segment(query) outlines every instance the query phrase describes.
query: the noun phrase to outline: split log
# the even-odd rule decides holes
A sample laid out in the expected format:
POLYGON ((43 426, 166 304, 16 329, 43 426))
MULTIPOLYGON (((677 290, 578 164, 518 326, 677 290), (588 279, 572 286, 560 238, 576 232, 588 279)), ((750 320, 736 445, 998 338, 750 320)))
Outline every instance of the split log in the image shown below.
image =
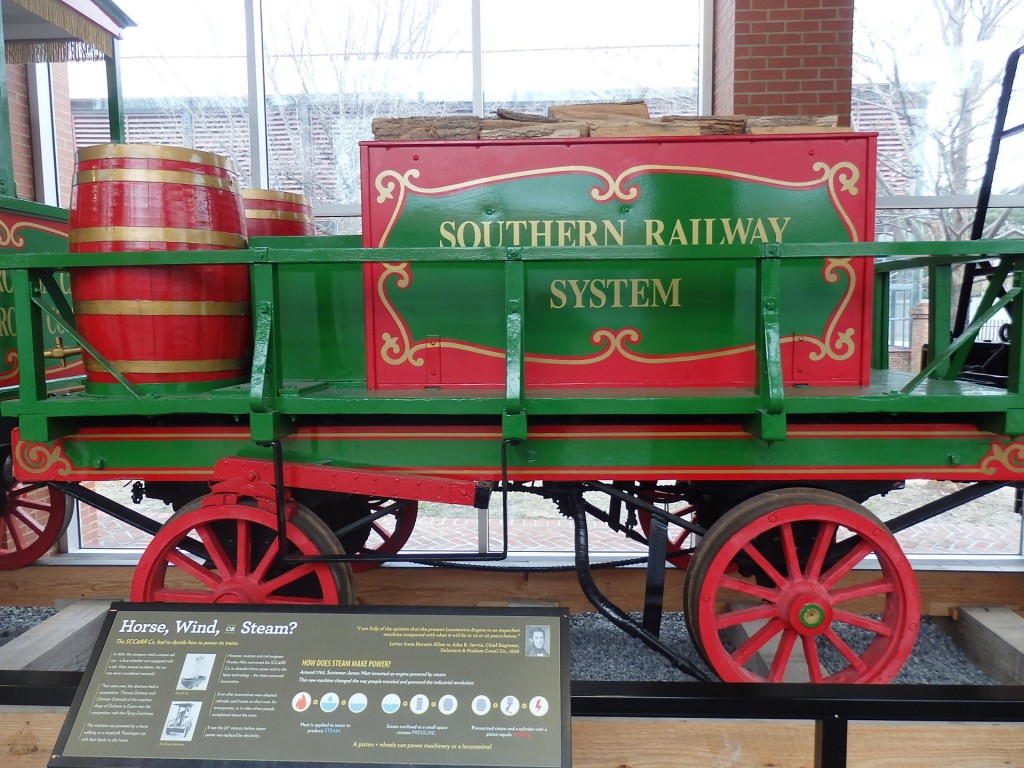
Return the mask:
POLYGON ((839 133, 845 132, 849 132, 853 129, 847 127, 831 126, 801 125, 791 125, 789 126, 778 126, 748 127, 747 133, 753 135, 778 134, 828 133, 834 132, 839 133))
POLYGON ((726 135, 743 134, 747 118, 741 115, 735 116, 730 115, 712 116, 688 116, 668 115, 661 118, 661 122, 673 123, 694 124, 698 126, 700 135, 726 135))
POLYGON ((548 108, 548 117, 564 120, 604 120, 608 119, 629 120, 646 120, 650 119, 648 108, 644 101, 629 101, 616 103, 589 103, 554 105, 548 108))
POLYGON ((483 120, 480 127, 480 139, 518 139, 541 138, 576 138, 588 135, 588 124, 584 122, 522 122, 511 120, 483 120))
POLYGON ((674 122, 665 122, 654 120, 644 121, 593 121, 589 123, 589 136, 594 137, 635 137, 658 136, 695 136, 701 134, 700 126, 692 123, 674 122))
POLYGON ((558 122, 557 119, 542 115, 519 112, 502 108, 499 108, 494 111, 498 118, 505 120, 509 120, 521 122, 558 122))
POLYGON ((441 117, 375 118, 372 122, 372 129, 375 140, 386 141, 433 140, 433 139, 448 140, 466 139, 473 140, 478 139, 481 119, 474 116, 451 116, 441 117))
POLYGON ((769 116, 752 116, 746 118, 746 132, 751 134, 764 133, 787 133, 810 132, 814 130, 838 129, 838 115, 821 116, 803 115, 771 115, 769 116))

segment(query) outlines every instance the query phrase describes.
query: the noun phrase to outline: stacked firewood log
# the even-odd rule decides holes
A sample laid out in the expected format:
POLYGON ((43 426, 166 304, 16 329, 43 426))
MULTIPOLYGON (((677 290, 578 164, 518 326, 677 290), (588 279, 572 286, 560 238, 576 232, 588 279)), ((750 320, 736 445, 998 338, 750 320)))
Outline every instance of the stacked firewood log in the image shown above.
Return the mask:
POLYGON ((372 125, 374 138, 381 141, 506 139, 707 135, 823 132, 849 129, 839 128, 837 116, 811 116, 795 115, 752 117, 723 115, 709 116, 668 116, 652 119, 644 101, 552 105, 545 116, 498 109, 492 118, 466 116, 376 118, 372 125))

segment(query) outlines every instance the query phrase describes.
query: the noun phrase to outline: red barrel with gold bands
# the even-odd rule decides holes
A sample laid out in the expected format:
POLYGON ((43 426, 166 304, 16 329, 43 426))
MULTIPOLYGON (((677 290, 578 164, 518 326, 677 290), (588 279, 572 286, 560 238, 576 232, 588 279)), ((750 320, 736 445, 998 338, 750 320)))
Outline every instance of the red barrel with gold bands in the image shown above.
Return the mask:
POLYGON ((305 195, 276 190, 246 189, 242 193, 246 219, 246 226, 249 237, 266 236, 311 236, 316 234, 315 222, 310 201, 305 195))
MULTIPOLYGON (((241 265, 196 264, 184 266, 83 267, 72 270, 72 292, 79 333, 107 362, 86 355, 87 391, 101 394, 119 386, 111 367, 145 391, 168 393, 204 391, 238 383, 246 379, 251 335, 248 267, 241 265)), ((91 146, 79 151, 70 215, 69 249, 76 253, 136 251, 218 250, 245 248, 247 241, 244 213, 237 174, 227 158, 208 152, 170 146, 129 144, 91 146)))

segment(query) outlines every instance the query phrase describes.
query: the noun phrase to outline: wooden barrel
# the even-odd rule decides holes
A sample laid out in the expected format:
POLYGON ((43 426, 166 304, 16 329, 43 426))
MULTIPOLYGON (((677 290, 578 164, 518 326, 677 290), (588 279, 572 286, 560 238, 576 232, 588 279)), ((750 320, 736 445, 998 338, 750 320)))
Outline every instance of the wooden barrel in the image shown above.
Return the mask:
MULTIPOLYGON (((144 391, 169 394, 207 391, 246 380, 251 346, 249 270, 245 265, 198 264, 183 266, 78 267, 71 271, 71 288, 77 324, 82 337, 118 371, 144 391)), ((129 144, 88 147, 78 152, 70 215, 69 248, 74 253, 240 249, 246 246, 245 217, 236 173, 229 159, 207 152, 170 146, 129 144)), ((86 354, 86 390, 95 394, 124 393, 115 376, 94 358, 86 354)))
POLYGON ((273 190, 247 189, 242 192, 248 233, 249 237, 264 236, 311 236, 316 234, 315 222, 310 201, 305 195, 273 190))

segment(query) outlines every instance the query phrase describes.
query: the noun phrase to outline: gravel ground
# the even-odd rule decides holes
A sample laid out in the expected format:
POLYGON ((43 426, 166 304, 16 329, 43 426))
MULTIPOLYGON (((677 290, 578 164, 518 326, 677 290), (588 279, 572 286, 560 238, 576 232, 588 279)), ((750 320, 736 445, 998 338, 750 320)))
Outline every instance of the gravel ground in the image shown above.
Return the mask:
MULTIPOLYGON (((571 654, 571 679, 578 680, 622 681, 684 681, 690 678, 670 664, 664 657, 649 648, 641 641, 628 635, 597 613, 580 613, 570 618, 571 654)), ((951 684, 992 684, 996 683, 973 664, 956 646, 948 635, 929 619, 925 618, 911 658, 894 682, 898 683, 951 684)), ((35 607, 0 607, 0 646, 8 642, 56 613, 55 609, 35 607)), ((689 639, 681 613, 666 613, 663 618, 661 636, 663 641, 698 669, 711 676, 689 639)))
MULTIPOLYGON (((572 649, 571 677, 575 680, 678 681, 691 679, 639 640, 627 635, 595 612, 572 615, 570 622, 572 649)), ((904 684, 995 684, 994 680, 978 668, 935 623, 926 617, 923 621, 912 655, 894 682, 904 684)), ((682 613, 666 613, 663 618, 661 637, 664 642, 697 668, 709 674, 688 636, 682 613)))

